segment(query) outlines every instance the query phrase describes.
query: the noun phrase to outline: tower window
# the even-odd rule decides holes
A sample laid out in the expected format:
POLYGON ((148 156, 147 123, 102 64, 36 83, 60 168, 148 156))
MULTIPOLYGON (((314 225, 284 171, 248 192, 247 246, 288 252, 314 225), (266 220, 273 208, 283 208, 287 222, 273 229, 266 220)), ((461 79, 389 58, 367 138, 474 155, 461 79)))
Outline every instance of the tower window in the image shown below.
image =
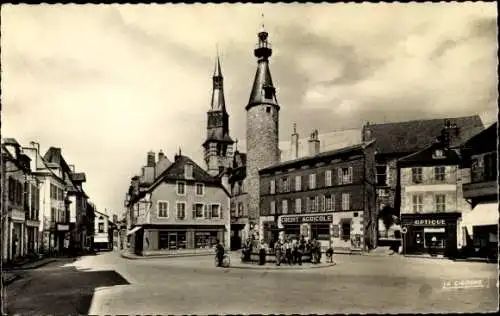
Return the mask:
POLYGON ((266 112, 269 113, 270 113, 271 109, 272 108, 268 106, 267 108, 266 106, 266 112))

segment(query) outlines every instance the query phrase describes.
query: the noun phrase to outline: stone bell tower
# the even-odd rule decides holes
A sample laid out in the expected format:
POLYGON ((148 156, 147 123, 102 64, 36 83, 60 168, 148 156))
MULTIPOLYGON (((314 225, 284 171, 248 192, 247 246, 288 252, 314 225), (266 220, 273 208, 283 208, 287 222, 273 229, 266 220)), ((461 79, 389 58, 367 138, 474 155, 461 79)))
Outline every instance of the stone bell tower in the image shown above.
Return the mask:
POLYGON ((247 115, 246 138, 247 153, 246 176, 248 199, 248 212, 250 221, 259 219, 259 176, 258 171, 263 168, 279 163, 280 159, 279 142, 279 112, 280 108, 276 96, 276 90, 273 84, 269 67, 269 58, 272 54, 271 45, 268 40, 268 35, 263 24, 258 36, 258 42, 254 52, 255 57, 257 57, 257 68, 249 100, 246 107, 247 115))
POLYGON ((213 85, 211 103, 210 109, 207 113, 207 138, 203 144, 204 152, 204 159, 206 164, 207 172, 213 176, 217 176, 227 168, 231 166, 233 155, 233 141, 229 135, 229 116, 226 110, 223 85, 223 79, 219 56, 217 56, 213 77, 212 76, 213 85))

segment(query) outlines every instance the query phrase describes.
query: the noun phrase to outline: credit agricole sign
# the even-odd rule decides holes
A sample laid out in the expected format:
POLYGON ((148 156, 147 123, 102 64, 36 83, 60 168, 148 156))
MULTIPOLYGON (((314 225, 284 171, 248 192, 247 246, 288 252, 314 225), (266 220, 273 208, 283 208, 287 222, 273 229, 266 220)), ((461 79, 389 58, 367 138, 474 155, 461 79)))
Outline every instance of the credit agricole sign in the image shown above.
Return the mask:
POLYGON ((327 214, 325 215, 313 215, 291 216, 283 216, 281 219, 281 223, 284 224, 292 224, 290 223, 296 224, 305 223, 326 222, 330 222, 330 224, 333 220, 333 216, 331 214, 327 214))

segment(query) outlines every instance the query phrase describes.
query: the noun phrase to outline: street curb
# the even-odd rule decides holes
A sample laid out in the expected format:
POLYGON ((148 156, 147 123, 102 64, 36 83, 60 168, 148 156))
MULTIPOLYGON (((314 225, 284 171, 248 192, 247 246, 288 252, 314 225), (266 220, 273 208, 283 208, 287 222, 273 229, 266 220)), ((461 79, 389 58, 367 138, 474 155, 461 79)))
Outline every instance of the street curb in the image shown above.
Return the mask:
POLYGON ((2 282, 3 286, 6 286, 11 284, 17 280, 21 278, 20 276, 16 274, 11 277, 4 279, 2 277, 2 282))
POLYGON ((282 270, 305 270, 323 268, 331 267, 336 265, 336 263, 332 263, 330 264, 322 265, 300 266, 299 267, 293 266, 268 267, 254 266, 230 266, 226 268, 228 269, 241 269, 262 270, 275 270, 273 271, 282 270))
POLYGON ((57 259, 48 259, 47 261, 36 264, 34 266, 26 267, 17 267, 7 270, 3 270, 6 271, 14 271, 27 270, 31 270, 39 268, 49 264, 57 261, 57 259))
POLYGON ((188 257, 209 256, 213 256, 213 254, 212 253, 192 254, 187 254, 167 255, 159 255, 139 256, 129 256, 123 253, 120 253, 121 257, 122 257, 129 260, 147 260, 151 259, 172 258, 179 258, 188 257))

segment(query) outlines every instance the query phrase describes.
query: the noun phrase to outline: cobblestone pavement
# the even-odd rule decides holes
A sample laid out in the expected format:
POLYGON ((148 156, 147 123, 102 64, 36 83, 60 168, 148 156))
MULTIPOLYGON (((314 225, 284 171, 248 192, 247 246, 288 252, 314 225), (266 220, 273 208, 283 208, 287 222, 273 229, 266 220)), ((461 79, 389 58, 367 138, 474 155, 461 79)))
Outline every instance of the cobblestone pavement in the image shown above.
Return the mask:
MULTIPOLYGON (((336 266, 317 269, 286 270, 230 269, 214 268, 213 256, 138 260, 124 259, 117 252, 85 257, 77 261, 55 269, 45 268, 44 279, 46 285, 42 290, 47 293, 52 293, 51 300, 47 298, 46 305, 52 306, 53 310, 45 309, 41 314, 74 313, 66 303, 67 312, 62 307, 55 311, 55 306, 62 300, 70 301, 79 306, 78 312, 83 313, 86 305, 76 299, 82 296, 77 289, 82 288, 85 295, 93 297, 87 314, 215 314, 284 313, 288 314, 333 313, 478 312, 495 311, 498 305, 497 268, 494 264, 462 262, 453 262, 446 260, 394 257, 380 257, 336 255, 336 266), (59 279, 65 275, 67 291, 49 289, 57 285, 50 276, 54 273, 61 273, 59 279), (118 277, 101 280, 97 273, 114 270, 126 279, 130 285, 119 282, 118 277), (481 281, 480 287, 471 288, 472 284, 456 283, 461 280, 481 281), (444 280, 449 285, 468 285, 467 288, 443 289, 444 280), (85 275, 93 274, 91 280, 83 281, 85 275), (57 297, 65 293, 66 297, 57 297)), ((30 304, 30 296, 38 294, 30 290, 9 297, 11 312, 24 314, 30 304)), ((239 260, 235 253, 231 260, 239 260)), ((41 281, 35 277, 31 283, 41 281)))

